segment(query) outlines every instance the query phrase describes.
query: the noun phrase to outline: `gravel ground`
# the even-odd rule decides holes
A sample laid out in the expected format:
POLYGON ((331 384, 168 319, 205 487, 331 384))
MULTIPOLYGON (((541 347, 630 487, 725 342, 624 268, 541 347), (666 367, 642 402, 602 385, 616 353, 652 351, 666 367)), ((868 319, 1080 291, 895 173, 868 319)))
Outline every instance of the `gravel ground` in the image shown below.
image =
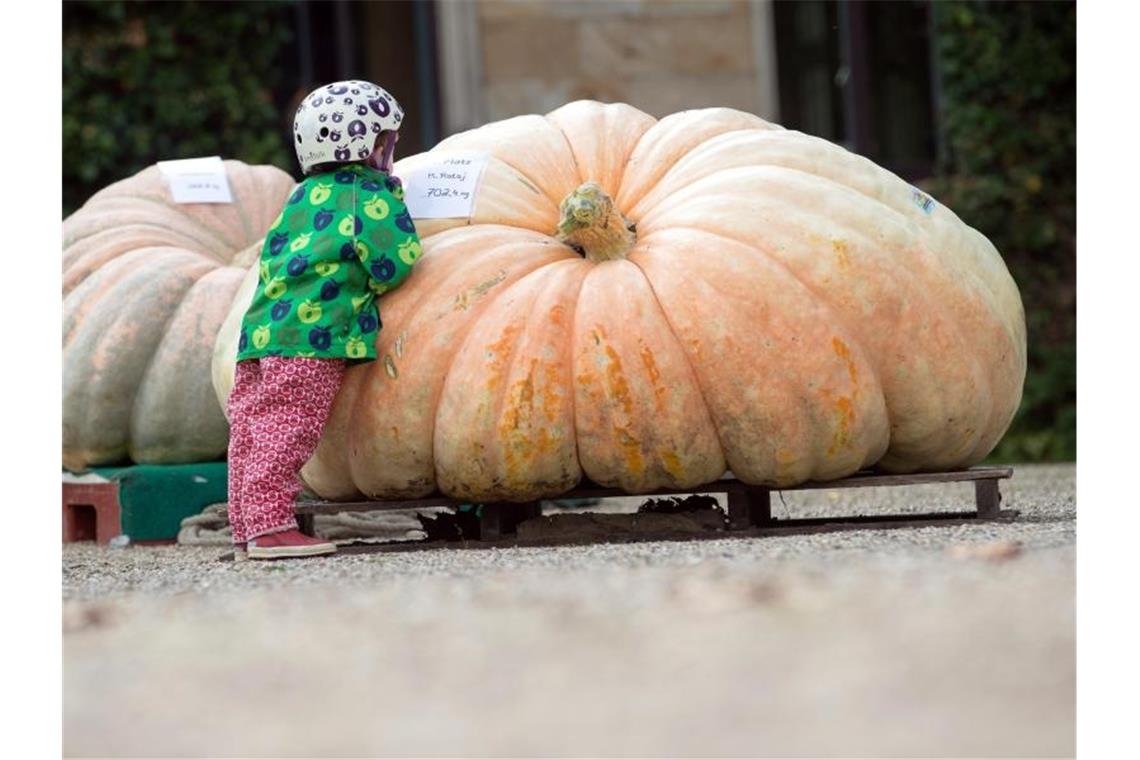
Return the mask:
MULTIPOLYGON (((1003 486, 1004 507, 1022 511, 1016 522, 766 537, 537 548, 448 549, 343 555, 324 560, 245 563, 220 562, 221 549, 172 547, 114 549, 78 544, 64 546, 64 749, 67 756, 642 755, 1073 756, 1075 747, 1075 467, 1020 466, 1003 486)), ((795 492, 772 500, 775 517, 970 509, 971 485, 795 492)))

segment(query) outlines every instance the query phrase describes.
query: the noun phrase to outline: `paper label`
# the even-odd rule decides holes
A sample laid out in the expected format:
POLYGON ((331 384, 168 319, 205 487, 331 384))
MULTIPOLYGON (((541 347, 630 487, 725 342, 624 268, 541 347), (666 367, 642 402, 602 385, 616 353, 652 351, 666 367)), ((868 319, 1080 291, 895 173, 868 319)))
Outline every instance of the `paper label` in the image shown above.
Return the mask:
POLYGON ((218 156, 157 162, 160 170, 167 180, 175 203, 232 203, 233 200, 222 159, 218 156))
POLYGON ((406 177, 402 177, 405 189, 405 202, 412 217, 420 219, 463 218, 471 216, 479 183, 489 160, 489 154, 482 152, 457 152, 442 153, 439 160, 411 170, 406 177))

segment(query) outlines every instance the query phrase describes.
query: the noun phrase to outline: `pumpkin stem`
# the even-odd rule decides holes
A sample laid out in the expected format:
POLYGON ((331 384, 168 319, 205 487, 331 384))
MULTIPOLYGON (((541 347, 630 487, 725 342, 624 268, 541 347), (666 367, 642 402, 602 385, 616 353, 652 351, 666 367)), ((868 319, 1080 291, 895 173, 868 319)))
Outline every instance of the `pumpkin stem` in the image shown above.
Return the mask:
POLYGON ((612 200, 597 183, 591 181, 583 184, 563 199, 560 205, 561 218, 555 236, 562 242, 580 250, 586 258, 592 261, 601 261, 625 258, 635 241, 634 225, 615 208, 612 200))

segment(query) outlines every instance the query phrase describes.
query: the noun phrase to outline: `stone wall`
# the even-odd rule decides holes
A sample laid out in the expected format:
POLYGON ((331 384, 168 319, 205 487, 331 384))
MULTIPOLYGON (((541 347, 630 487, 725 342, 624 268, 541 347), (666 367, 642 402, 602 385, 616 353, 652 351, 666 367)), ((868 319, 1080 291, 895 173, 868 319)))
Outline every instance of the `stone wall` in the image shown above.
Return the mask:
POLYGON ((726 106, 766 115, 762 84, 758 76, 754 29, 755 7, 747 0, 614 0, 479 0, 476 18, 480 63, 481 115, 486 122, 521 114, 546 112, 573 100, 582 99, 629 103, 657 117, 692 107, 726 106))

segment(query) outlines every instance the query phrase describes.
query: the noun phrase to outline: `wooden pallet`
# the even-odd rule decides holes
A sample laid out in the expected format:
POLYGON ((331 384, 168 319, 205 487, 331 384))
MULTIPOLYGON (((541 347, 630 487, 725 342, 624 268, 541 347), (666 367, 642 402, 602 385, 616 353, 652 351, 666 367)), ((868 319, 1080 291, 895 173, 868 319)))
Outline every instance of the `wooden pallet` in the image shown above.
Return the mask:
MULTIPOLYGON (((1017 511, 1001 510, 999 481, 1012 477, 1012 468, 977 467, 960 471, 898 475, 861 473, 836 481, 803 484, 781 489, 744 484, 728 473, 721 479, 698 488, 661 490, 643 496, 702 494, 726 494, 729 530, 760 534, 822 531, 842 529, 916 526, 967 521, 1009 520, 1017 516, 1017 511), (863 515, 817 518, 773 518, 771 511, 771 491, 834 490, 853 488, 935 484, 973 481, 975 488, 975 511, 884 515, 863 515)), ((307 501, 297 502, 296 511, 301 530, 313 536, 315 515, 355 511, 408 510, 444 507, 455 509, 467 503, 438 494, 428 497, 408 500, 347 502, 307 501)), ((542 515, 541 502, 498 502, 481 504, 480 541, 496 541, 515 535, 519 522, 542 515)), ((569 492, 559 495, 560 500, 631 496, 622 490, 585 482, 569 492)))

